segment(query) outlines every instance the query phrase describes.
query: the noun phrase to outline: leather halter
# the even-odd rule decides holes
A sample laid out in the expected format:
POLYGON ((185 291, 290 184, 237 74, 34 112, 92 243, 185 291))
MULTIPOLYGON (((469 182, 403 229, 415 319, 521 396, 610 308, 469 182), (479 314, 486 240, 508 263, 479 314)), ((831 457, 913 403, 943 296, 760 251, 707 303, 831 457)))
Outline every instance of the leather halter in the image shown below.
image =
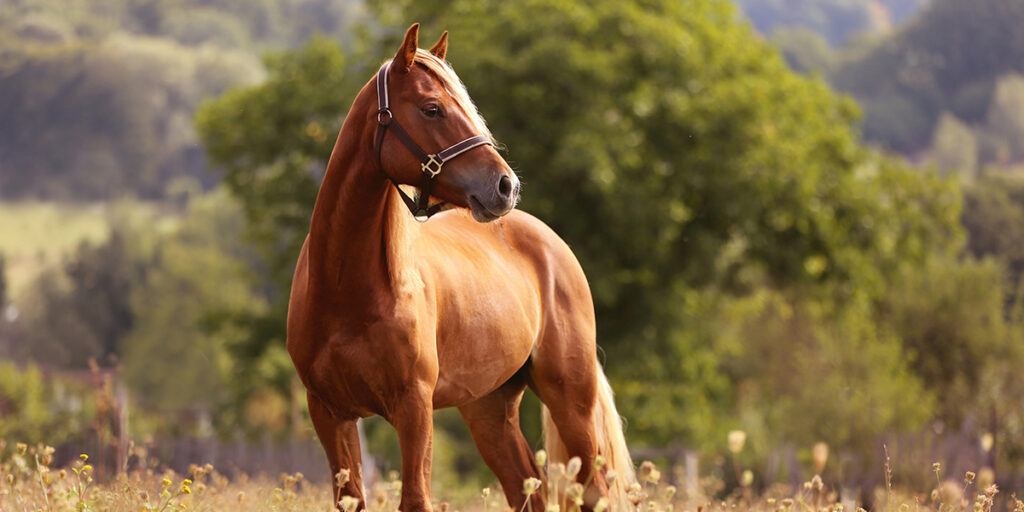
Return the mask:
POLYGON ((434 154, 427 154, 396 121, 391 113, 387 85, 387 81, 390 62, 386 62, 377 73, 378 112, 377 114, 378 126, 375 139, 375 147, 380 169, 393 184, 414 217, 418 222, 424 222, 440 210, 444 203, 429 204, 431 191, 433 187, 435 177, 440 173, 445 162, 481 145, 494 145, 487 137, 480 135, 470 137, 434 154), (419 191, 417 200, 413 200, 399 187, 397 182, 385 171, 381 162, 381 151, 384 138, 389 128, 398 138, 421 162, 422 180, 418 187, 419 191))

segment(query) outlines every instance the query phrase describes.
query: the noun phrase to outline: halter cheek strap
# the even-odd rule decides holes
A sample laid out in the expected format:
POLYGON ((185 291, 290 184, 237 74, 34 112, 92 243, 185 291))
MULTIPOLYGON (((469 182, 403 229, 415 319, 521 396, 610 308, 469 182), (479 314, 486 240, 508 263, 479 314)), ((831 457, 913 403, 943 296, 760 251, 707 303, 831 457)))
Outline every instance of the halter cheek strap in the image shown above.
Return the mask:
POLYGON ((417 221, 424 222, 439 211, 444 203, 429 204, 431 191, 433 187, 434 179, 441 171, 445 162, 481 145, 494 145, 488 138, 480 135, 470 137, 434 154, 427 154, 400 125, 394 118, 390 108, 387 84, 388 72, 391 63, 385 63, 377 73, 378 112, 377 116, 378 126, 375 138, 375 147, 381 171, 388 177, 417 221), (399 187, 397 182, 385 171, 381 162, 381 151, 384 138, 389 129, 421 163, 422 180, 418 186, 419 192, 416 201, 411 198, 399 187))

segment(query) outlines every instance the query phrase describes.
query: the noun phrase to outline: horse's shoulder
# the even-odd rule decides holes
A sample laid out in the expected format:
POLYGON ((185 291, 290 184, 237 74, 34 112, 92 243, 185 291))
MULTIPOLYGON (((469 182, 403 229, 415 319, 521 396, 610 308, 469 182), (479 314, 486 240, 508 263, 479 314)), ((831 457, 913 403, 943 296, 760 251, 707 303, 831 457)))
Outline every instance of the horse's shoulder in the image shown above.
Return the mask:
POLYGON ((517 239, 523 244, 536 249, 546 248, 559 253, 567 253, 571 255, 571 251, 565 241, 549 226, 543 221, 529 213, 516 209, 509 213, 498 222, 506 222, 507 230, 511 236, 517 239))

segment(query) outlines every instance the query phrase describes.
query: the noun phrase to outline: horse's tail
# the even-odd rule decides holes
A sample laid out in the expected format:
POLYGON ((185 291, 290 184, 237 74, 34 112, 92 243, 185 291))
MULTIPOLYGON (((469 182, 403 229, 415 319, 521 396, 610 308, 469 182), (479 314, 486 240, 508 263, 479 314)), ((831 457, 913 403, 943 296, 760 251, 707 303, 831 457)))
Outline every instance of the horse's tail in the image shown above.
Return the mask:
MULTIPOLYGON (((610 510, 627 510, 630 506, 627 496, 628 489, 636 480, 635 470, 624 435, 622 421, 615 406, 612 388, 603 372, 598 364, 598 381, 597 398, 593 415, 598 452, 606 461, 605 470, 615 472, 615 478, 609 485, 609 500, 610 510)), ((545 447, 550 461, 564 463, 568 461, 569 455, 566 447, 559 435, 546 406, 542 406, 543 429, 545 440, 545 447)))

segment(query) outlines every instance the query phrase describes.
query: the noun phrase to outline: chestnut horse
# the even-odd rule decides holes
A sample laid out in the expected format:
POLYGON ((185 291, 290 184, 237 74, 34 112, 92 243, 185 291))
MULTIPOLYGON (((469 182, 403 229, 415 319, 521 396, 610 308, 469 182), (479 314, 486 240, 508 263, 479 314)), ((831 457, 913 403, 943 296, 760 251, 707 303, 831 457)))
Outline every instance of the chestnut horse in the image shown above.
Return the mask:
POLYGON ((358 498, 364 507, 357 419, 380 414, 397 429, 402 457, 401 511, 430 510, 430 470, 432 450, 432 410, 457 406, 485 462, 498 477, 510 506, 518 509, 524 505, 523 480, 544 477, 519 427, 518 408, 526 386, 530 386, 545 405, 546 447, 553 462, 577 456, 583 461, 578 482, 589 482, 584 505, 590 508, 603 495, 615 506, 623 501, 633 470, 609 386, 596 357, 594 308, 585 275, 570 249, 549 227, 530 215, 513 209, 519 196, 519 180, 493 146, 491 136, 457 76, 446 63, 447 33, 428 51, 417 49, 418 24, 410 27, 396 56, 358 93, 339 133, 315 206, 310 231, 299 256, 291 292, 287 331, 287 348, 307 392, 309 412, 334 474, 348 468, 351 478, 342 486, 335 484, 335 501, 346 495, 358 498), (431 196, 457 207, 420 224, 406 211, 407 206, 423 220, 438 209, 426 205, 431 196), (420 202, 408 198, 396 184, 420 186, 420 202), (593 462, 600 453, 609 465, 595 472, 593 462), (609 489, 606 469, 617 471, 609 489))

